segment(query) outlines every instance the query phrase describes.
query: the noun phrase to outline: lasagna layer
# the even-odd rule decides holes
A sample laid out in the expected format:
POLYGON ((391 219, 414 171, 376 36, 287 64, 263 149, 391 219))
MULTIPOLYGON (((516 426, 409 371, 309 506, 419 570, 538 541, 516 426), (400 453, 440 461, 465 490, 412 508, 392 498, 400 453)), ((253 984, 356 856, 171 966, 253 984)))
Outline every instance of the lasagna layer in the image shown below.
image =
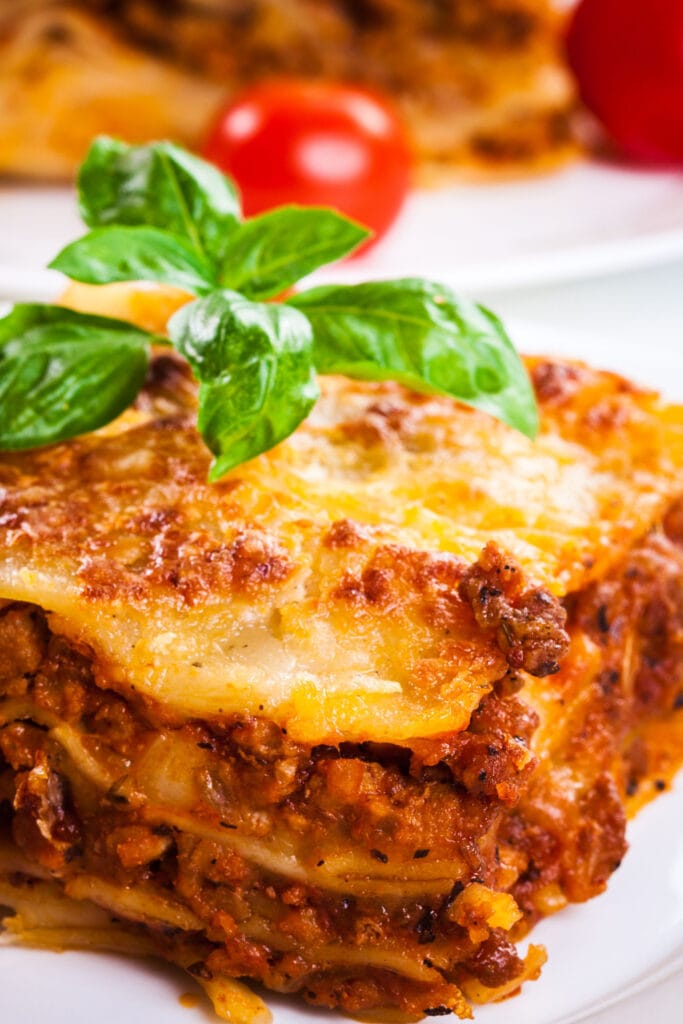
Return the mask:
POLYGON ((555 161, 573 151, 568 120, 574 94, 560 56, 561 21, 548 0, 455 0, 451 3, 416 3, 411 0, 258 0, 164 3, 158 0, 83 3, 76 0, 34 0, 22 4, 20 17, 10 6, 0 12, 0 130, 3 140, 0 171, 38 176, 70 176, 94 134, 105 132, 136 141, 169 136, 190 145, 200 145, 218 108, 231 94, 265 77, 288 76, 356 82, 393 97, 402 112, 425 167, 513 168, 555 161))
POLYGON ((351 1013, 470 1014, 469 1002, 501 998, 538 973, 545 954, 533 945, 522 957, 515 944, 538 918, 599 893, 624 855, 626 811, 666 786, 683 753, 681 411, 618 377, 565 361, 528 360, 542 410, 542 432, 535 443, 466 406, 387 385, 323 379, 323 398, 310 419, 287 441, 211 486, 205 483, 209 457, 192 424, 196 391, 181 361, 165 352, 157 355, 138 405, 106 429, 43 451, 3 455, 0 465, 0 815, 8 844, 0 858, 0 900, 17 908, 14 933, 36 943, 90 941, 158 953, 191 970, 208 987, 239 976, 351 1013), (30 892, 39 893, 49 911, 30 910, 30 892))
MULTIPOLYGON (((662 729, 671 747, 670 772, 683 750, 683 616, 683 555, 677 510, 668 531, 659 528, 633 548, 621 567, 573 597, 567 623, 573 646, 560 671, 541 680, 508 671, 479 705, 464 731, 399 744, 373 743, 303 744, 263 716, 235 715, 187 719, 134 694, 123 697, 107 686, 91 650, 53 632, 43 608, 10 601, 0 610, 0 795, 7 836, 23 859, 0 877, 0 899, 21 911, 37 875, 57 880, 70 900, 95 904, 127 924, 130 940, 191 970, 202 981, 238 976, 256 979, 279 992, 299 992, 310 1002, 356 1012, 396 1009, 415 1017, 449 1011, 469 1017, 469 1002, 501 998, 538 973, 545 956, 535 946, 522 958, 513 944, 541 917, 600 893, 625 854, 626 801, 663 790, 668 778, 660 760, 662 729)), ((55 945, 64 931, 64 920, 40 921, 32 929, 22 925, 25 940, 55 945)), ((87 920, 75 942, 87 943, 94 927, 87 920)))

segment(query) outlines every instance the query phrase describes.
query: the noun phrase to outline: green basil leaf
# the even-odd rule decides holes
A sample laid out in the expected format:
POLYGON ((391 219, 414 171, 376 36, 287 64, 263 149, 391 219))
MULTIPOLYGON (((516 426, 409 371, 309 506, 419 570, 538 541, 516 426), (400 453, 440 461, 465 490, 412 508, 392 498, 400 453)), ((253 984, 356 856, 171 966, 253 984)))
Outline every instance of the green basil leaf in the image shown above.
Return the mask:
POLYGON ((55 306, 35 304, 19 304, 0 321, 0 450, 17 450, 44 446, 94 430, 113 420, 133 402, 143 384, 147 370, 151 336, 125 322, 76 312, 55 306))
POLYGON ((50 267, 62 272, 72 279, 92 284, 139 280, 154 281, 176 286, 194 294, 205 294, 216 288, 216 282, 210 265, 182 238, 160 229, 145 227, 115 227, 97 228, 65 247, 51 263, 50 267))
POLYGON ((170 337, 177 348, 187 359, 200 382, 198 427, 214 457, 209 479, 216 480, 236 466, 270 449, 292 433, 313 407, 319 394, 311 361, 312 333, 307 319, 295 310, 283 305, 267 305, 251 302, 236 292, 222 290, 179 309, 169 322, 170 337))
POLYGON ((233 233, 219 274, 222 284, 251 298, 263 299, 277 295, 319 267, 347 255, 370 236, 370 232, 358 224, 327 208, 307 208, 295 206, 285 206, 244 222, 233 233))
POLYGON ((78 182, 80 212, 90 229, 112 225, 157 227, 183 237, 206 261, 221 260, 229 238, 240 219, 239 199, 231 181, 213 166, 170 142, 156 142, 148 145, 130 146, 119 140, 103 136, 94 141, 80 170, 78 182))
POLYGON ((314 334, 314 362, 319 374, 338 373, 365 380, 397 380, 418 391, 442 393, 479 408, 533 438, 538 430, 538 413, 533 390, 521 360, 499 320, 485 308, 460 299, 449 288, 416 278, 384 282, 373 282, 351 286, 323 286, 293 297, 287 303, 303 312, 312 323, 314 334))

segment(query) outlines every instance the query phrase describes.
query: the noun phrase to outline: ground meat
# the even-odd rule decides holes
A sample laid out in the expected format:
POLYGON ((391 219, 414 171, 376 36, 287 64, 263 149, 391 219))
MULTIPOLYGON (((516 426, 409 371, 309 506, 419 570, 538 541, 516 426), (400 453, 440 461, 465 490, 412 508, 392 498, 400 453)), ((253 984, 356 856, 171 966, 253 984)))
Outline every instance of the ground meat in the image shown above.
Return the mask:
POLYGON ((499 930, 494 930, 489 938, 482 943, 474 956, 464 966, 484 985, 491 988, 499 987, 509 982, 519 975, 522 968, 522 962, 517 953, 516 947, 508 940, 503 932, 499 930))
POLYGON ((42 751, 36 758, 32 770, 17 775, 14 803, 13 835, 17 845, 50 871, 59 871, 71 858, 81 841, 80 824, 71 800, 69 783, 67 779, 51 768, 47 757, 42 751))
POLYGON ((603 889, 612 873, 619 867, 627 849, 625 836, 626 816, 614 779, 605 772, 594 784, 581 800, 580 810, 581 824, 577 832, 574 851, 565 850, 562 855, 565 866, 564 887, 569 899, 579 902, 589 898, 603 889))
POLYGON ((0 610, 0 650, 2 654, 0 661, 0 684, 10 693, 8 684, 12 684, 12 696, 24 689, 23 683, 26 677, 36 672, 43 658, 48 635, 44 614, 34 606, 11 604, 0 610))
POLYGON ((478 624, 482 629, 495 631, 497 642, 513 670, 523 669, 536 677, 543 677, 557 672, 569 649, 570 639, 565 627, 567 613, 557 600, 541 588, 526 588, 523 574, 511 559, 505 557, 493 543, 487 545, 478 561, 467 569, 459 588, 461 596, 469 603, 478 624))
POLYGON ((472 716, 469 728, 464 732, 440 739, 425 741, 414 741, 412 749, 411 772, 417 776, 429 765, 442 764, 448 767, 454 781, 466 787, 470 791, 507 804, 514 804, 526 788, 537 762, 529 750, 529 744, 538 724, 538 717, 532 709, 515 697, 501 698, 491 693, 472 716))
POLYGON ((570 401, 582 383, 583 373, 580 367, 563 363, 547 361, 542 361, 534 365, 531 371, 531 378, 538 400, 546 406, 560 406, 570 401))

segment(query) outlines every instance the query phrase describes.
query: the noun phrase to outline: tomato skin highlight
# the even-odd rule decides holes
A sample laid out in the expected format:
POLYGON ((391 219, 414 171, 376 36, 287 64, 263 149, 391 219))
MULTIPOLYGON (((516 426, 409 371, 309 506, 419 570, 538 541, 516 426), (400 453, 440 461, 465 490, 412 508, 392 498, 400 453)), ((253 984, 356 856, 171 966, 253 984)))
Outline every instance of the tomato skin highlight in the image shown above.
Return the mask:
POLYGON ((683 164, 683 3, 677 0, 582 0, 570 21, 567 39, 568 60, 577 78, 581 99, 603 124, 608 134, 624 154, 638 161, 663 165, 683 164))
POLYGON ((219 115, 202 154, 235 180, 241 192, 245 215, 252 216, 286 203, 332 207, 373 230, 377 239, 387 231, 400 211, 410 187, 412 161, 411 150, 401 123, 390 106, 367 90, 335 84, 286 80, 262 83, 241 94, 219 115))

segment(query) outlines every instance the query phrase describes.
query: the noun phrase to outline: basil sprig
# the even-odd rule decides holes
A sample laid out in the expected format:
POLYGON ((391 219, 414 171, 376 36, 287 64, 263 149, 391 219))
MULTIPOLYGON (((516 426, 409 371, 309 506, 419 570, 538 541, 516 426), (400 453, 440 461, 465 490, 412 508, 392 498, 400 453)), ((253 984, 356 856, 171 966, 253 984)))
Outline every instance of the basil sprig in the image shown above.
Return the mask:
POLYGON ((148 365, 151 336, 127 322, 75 312, 61 307, 39 304, 18 304, 0 323, 0 450, 30 449, 76 436, 99 428, 119 416, 135 399, 144 382, 148 365))
POLYGON ((319 396, 312 360, 313 335, 310 324, 303 314, 285 305, 253 303, 237 292, 221 291, 183 307, 169 320, 169 334, 176 347, 187 359, 200 384, 198 426, 207 446, 215 455, 209 478, 214 481, 255 454, 269 450, 292 433, 308 414, 319 396))
POLYGON ((206 261, 224 256, 231 233, 241 220, 240 202, 234 184, 212 165, 169 142, 158 142, 152 145, 130 146, 116 139, 101 137, 94 141, 78 174, 78 193, 80 213, 85 224, 91 229, 113 225, 137 227, 142 226, 159 228, 185 241, 206 261))
POLYGON ((64 248, 50 266, 75 280, 90 284, 105 284, 119 282, 147 280, 176 286, 194 294, 207 294, 219 286, 212 265, 183 238, 155 227, 113 225, 108 227, 95 229, 64 248))
POLYGON ((235 186, 214 167, 167 141, 144 146, 130 146, 104 136, 94 142, 78 175, 79 209, 91 232, 65 247, 49 265, 75 280, 91 284, 144 280, 174 285, 199 296, 223 287, 239 290, 251 298, 268 298, 280 293, 311 272, 350 253, 370 236, 368 230, 333 211, 289 206, 242 222, 235 186))
MULTIPOLYGON (((394 379, 417 391, 448 395, 483 410, 533 438, 538 430, 537 408, 528 376, 499 319, 482 307, 463 301, 443 285, 416 279, 314 288, 279 304, 258 301, 276 296, 322 265, 349 253, 368 238, 367 230, 331 210, 289 206, 243 221, 234 185, 215 168, 169 142, 133 147, 117 140, 102 137, 94 142, 79 174, 79 207, 90 232, 64 248, 51 265, 74 279, 95 284, 133 280, 157 281, 178 286, 199 297, 176 313, 167 324, 171 342, 186 359, 199 383, 198 427, 213 456, 211 480, 280 443, 308 415, 318 396, 316 374, 339 373, 366 380, 394 379)), ((37 447, 70 438, 107 424, 133 402, 144 382, 151 345, 163 341, 128 323, 51 306, 20 304, 0 322, 0 450, 37 447)))
POLYGON ((364 380, 397 380, 416 391, 446 394, 499 417, 531 438, 538 431, 538 414, 529 379, 501 322, 487 309, 457 297, 447 286, 413 278, 348 286, 322 286, 305 292, 287 301, 306 315, 314 328, 314 363, 320 374, 341 374, 364 380))
POLYGON ((232 235, 229 249, 221 265, 219 276, 223 285, 242 292, 250 298, 265 299, 278 295, 321 266, 345 256, 368 238, 369 233, 366 229, 326 208, 304 208, 293 206, 285 206, 246 221, 232 235))

